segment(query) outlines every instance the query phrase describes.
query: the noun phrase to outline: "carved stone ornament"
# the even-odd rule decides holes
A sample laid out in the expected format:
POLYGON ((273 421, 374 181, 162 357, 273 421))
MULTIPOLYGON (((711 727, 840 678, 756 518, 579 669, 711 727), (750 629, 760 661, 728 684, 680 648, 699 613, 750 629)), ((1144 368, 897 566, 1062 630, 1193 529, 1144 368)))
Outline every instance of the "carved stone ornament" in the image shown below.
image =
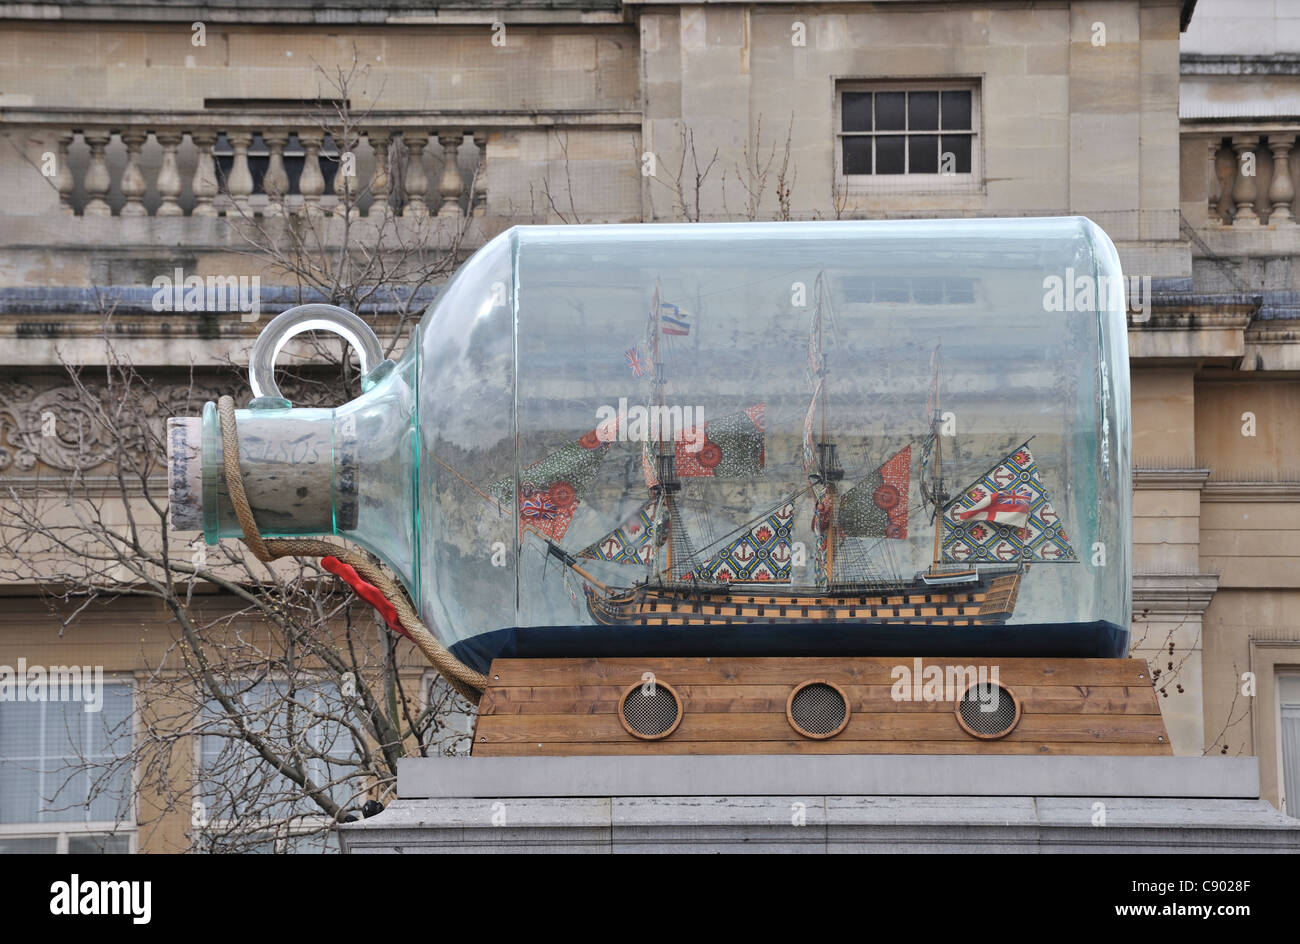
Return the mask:
POLYGON ((111 460, 119 448, 138 448, 142 440, 142 423, 155 427, 160 437, 167 415, 194 413, 206 399, 215 399, 221 391, 215 387, 172 384, 141 388, 130 394, 130 409, 120 409, 121 391, 106 391, 101 385, 87 385, 82 390, 69 383, 41 390, 25 382, 0 382, 0 472, 28 473, 39 463, 57 471, 86 472, 111 460))

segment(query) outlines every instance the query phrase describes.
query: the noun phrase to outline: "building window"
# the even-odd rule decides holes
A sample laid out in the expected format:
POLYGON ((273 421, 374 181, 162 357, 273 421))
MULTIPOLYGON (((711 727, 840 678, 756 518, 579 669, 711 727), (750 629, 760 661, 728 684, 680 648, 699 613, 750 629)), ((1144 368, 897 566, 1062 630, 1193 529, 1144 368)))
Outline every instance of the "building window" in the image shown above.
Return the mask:
POLYGON ((61 827, 53 831, 47 828, 26 834, 19 832, 13 827, 0 827, 0 854, 129 854, 134 852, 135 834, 133 830, 122 830, 112 824, 101 824, 100 828, 116 830, 112 832, 83 831, 84 827, 79 826, 61 827))
POLYGON ((846 276, 839 280, 842 296, 849 304, 869 304, 888 303, 931 306, 946 305, 971 305, 976 303, 976 281, 971 278, 956 276, 933 277, 929 276, 846 276))
POLYGON ((135 832, 130 755, 132 740, 132 683, 104 681, 100 690, 101 703, 88 712, 86 699, 0 701, 0 853, 127 853, 134 850, 135 832))
POLYGON ((1283 789, 1284 793, 1284 808, 1289 816, 1300 818, 1300 674, 1286 674, 1278 676, 1278 686, 1280 709, 1279 725, 1283 789))
MULTIPOLYGON (((194 849, 205 852, 330 853, 339 851, 332 823, 298 786, 262 758, 223 712, 214 699, 205 706, 198 756, 199 787, 195 815, 194 849)), ((277 750, 296 744, 299 762, 310 781, 343 808, 360 804, 359 753, 345 720, 351 712, 347 700, 334 680, 299 678, 292 686, 283 677, 250 682, 230 694, 242 707, 242 725, 264 737, 277 750)))
POLYGON ((928 190, 965 188, 978 180, 979 95, 977 82, 878 83, 840 82, 836 90, 837 135, 836 164, 838 182, 854 189, 928 190))

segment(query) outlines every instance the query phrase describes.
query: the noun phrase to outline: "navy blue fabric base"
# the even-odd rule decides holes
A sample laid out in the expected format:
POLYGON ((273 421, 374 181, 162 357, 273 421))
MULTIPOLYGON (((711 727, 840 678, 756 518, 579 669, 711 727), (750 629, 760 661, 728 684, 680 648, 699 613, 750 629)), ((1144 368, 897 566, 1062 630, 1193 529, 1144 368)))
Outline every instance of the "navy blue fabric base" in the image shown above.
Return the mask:
POLYGON ((659 628, 634 626, 572 625, 508 628, 475 636, 449 647, 457 659, 484 673, 494 658, 701 657, 897 656, 1041 658, 1064 657, 1120 658, 1128 656, 1129 629, 1106 621, 939 628, 845 621, 833 623, 750 624, 659 628))

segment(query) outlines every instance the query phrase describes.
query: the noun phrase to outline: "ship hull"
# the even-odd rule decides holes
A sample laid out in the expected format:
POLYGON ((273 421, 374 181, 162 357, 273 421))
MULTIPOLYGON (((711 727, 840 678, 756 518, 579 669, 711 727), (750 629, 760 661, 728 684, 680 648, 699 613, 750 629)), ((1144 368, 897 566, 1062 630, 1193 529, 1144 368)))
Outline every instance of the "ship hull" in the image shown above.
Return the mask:
POLYGON ((1000 660, 1008 658, 1124 658, 1130 650, 1129 628, 1104 621, 1014 623, 962 626, 822 621, 816 622, 658 626, 579 624, 556 624, 506 627, 478 634, 452 644, 451 651, 464 663, 487 674, 494 658, 599 658, 762 657, 870 657, 902 659, 909 665, 914 657, 1000 660))
POLYGON ((936 584, 921 578, 886 586, 821 588, 759 585, 740 587, 700 587, 678 584, 642 584, 631 588, 603 591, 586 587, 587 609, 599 624, 657 627, 720 626, 736 624, 818 624, 863 623, 885 625, 941 626, 962 627, 1004 624, 1013 614, 1023 571, 1000 574, 979 573, 965 583, 936 584))

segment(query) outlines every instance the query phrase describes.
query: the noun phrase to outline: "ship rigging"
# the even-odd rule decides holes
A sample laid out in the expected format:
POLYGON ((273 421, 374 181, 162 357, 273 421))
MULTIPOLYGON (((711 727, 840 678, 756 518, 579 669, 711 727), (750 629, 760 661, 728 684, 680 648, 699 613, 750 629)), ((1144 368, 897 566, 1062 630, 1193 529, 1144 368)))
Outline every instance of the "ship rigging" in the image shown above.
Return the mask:
MULTIPOLYGON (((586 607, 596 622, 611 625, 681 626, 741 623, 847 623, 969 626, 1003 623, 1012 616, 1021 581, 1032 562, 1058 563, 1078 560, 1043 486, 1027 440, 953 497, 945 489, 940 394, 941 360, 937 343, 930 360, 929 429, 920 444, 919 504, 909 505, 912 444, 905 445, 847 487, 828 407, 831 384, 827 337, 837 329, 828 278, 818 273, 808 333, 808 365, 812 399, 804 416, 801 452, 804 481, 719 538, 699 542, 684 518, 685 485, 712 479, 749 479, 764 472, 766 409, 761 403, 709 422, 685 437, 652 423, 640 445, 647 497, 628 520, 579 551, 569 551, 560 542, 617 435, 617 429, 597 428, 524 470, 518 485, 508 478, 491 487, 494 497, 504 505, 517 500, 520 535, 533 534, 545 544, 546 553, 582 579, 586 607), (913 512, 922 512, 933 530, 931 561, 924 571, 902 578, 892 564, 892 542, 905 541, 913 512), (795 584, 797 544, 792 538, 800 505, 810 507, 813 554, 810 582, 795 584), (618 587, 593 576, 588 561, 642 568, 642 579, 618 587)), ((701 326, 668 300, 656 282, 646 323, 644 357, 636 347, 626 353, 634 374, 648 377, 647 413, 666 415, 667 343, 701 326)))

